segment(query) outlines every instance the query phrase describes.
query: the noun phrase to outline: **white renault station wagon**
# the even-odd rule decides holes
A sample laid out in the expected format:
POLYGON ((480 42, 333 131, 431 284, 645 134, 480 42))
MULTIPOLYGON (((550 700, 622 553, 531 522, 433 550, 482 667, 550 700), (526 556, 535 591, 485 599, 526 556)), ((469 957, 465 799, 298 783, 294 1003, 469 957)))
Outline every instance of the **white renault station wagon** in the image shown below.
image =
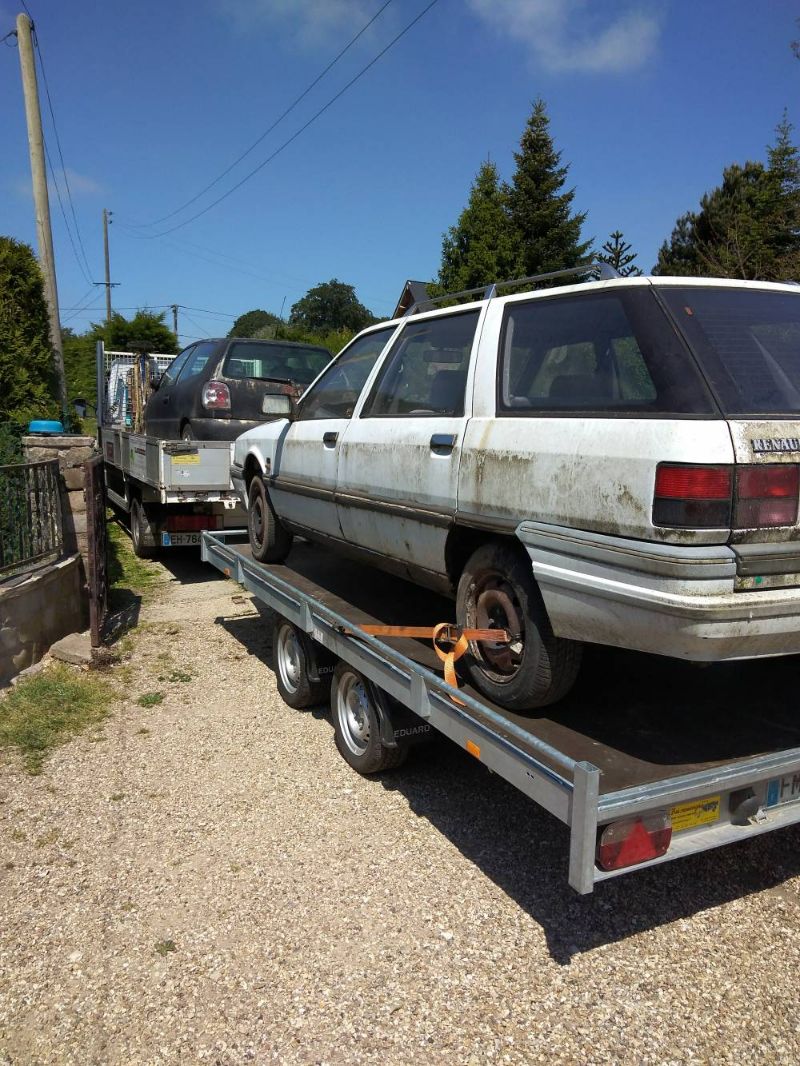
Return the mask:
MULTIPOLYGON (((574 683, 585 641, 705 662, 800 653, 800 288, 790 284, 637 276, 499 296, 493 287, 483 298, 382 323, 359 334, 314 382, 289 415, 244 433, 235 443, 234 479, 248 510, 252 553, 263 562, 284 559, 296 532, 416 582, 455 595, 459 624, 510 631, 512 642, 471 646, 467 669, 473 682, 486 696, 512 709, 533 709, 559 700, 574 683)), ((289 400, 268 396, 267 405, 289 400)))

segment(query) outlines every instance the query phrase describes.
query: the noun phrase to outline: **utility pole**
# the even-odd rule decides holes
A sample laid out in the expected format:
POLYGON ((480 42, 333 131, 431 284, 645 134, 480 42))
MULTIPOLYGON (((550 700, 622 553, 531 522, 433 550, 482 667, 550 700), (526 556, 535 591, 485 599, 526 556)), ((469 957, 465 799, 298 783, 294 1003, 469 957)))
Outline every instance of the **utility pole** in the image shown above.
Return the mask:
POLYGON ((106 293, 106 321, 109 322, 112 314, 111 301, 111 288, 116 286, 120 283, 112 283, 110 279, 110 265, 109 248, 108 227, 113 213, 104 208, 103 213, 104 260, 105 262, 105 282, 95 282, 96 285, 105 285, 106 293))
POLYGON ((65 376, 51 225, 40 108, 31 31, 32 23, 27 14, 18 14, 16 22, 29 145, 36 222, 37 240, 44 282, 45 295, 48 305, 50 334, 62 421, 66 427, 70 422, 65 376))
POLYGON ((173 317, 173 331, 177 339, 178 336, 178 305, 176 304, 171 305, 173 317))

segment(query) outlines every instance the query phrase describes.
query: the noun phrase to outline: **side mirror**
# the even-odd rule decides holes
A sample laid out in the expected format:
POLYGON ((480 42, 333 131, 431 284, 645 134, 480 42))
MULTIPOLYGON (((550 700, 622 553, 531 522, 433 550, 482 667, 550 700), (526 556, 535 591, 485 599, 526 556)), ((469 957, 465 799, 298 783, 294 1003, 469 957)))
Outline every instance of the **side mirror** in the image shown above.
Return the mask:
POLYGON ((262 413, 273 418, 287 418, 291 420, 295 414, 295 405, 293 400, 289 395, 277 393, 265 395, 262 402, 262 413))
POLYGON ((73 399, 73 405, 76 415, 81 419, 86 417, 88 405, 86 400, 81 397, 73 399))

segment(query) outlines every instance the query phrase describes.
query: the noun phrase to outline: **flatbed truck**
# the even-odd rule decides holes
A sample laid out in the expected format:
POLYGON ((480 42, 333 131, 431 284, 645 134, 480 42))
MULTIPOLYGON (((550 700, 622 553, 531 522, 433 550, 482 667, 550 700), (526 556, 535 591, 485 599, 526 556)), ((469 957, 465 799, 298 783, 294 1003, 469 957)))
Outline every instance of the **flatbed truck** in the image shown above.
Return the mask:
MULTIPOLYGON (((201 530, 240 526, 244 516, 230 478, 231 444, 225 441, 167 440, 134 431, 130 400, 130 377, 137 355, 130 352, 108 351, 101 340, 96 349, 98 439, 104 461, 106 491, 109 502, 129 518, 134 553, 141 557, 151 557, 164 548, 200 545, 201 530)), ((155 361, 162 374, 175 356, 155 353, 148 358, 155 361)))
POLYGON ((719 664, 706 668, 641 653, 616 651, 617 661, 609 663, 608 648, 567 700, 553 707, 522 715, 493 704, 467 686, 456 689, 442 677, 440 660, 432 646, 414 638, 372 634, 363 628, 435 624, 453 615, 451 602, 393 577, 363 568, 319 547, 298 543, 284 565, 266 565, 253 560, 245 531, 209 531, 202 534, 201 558, 243 586, 275 613, 274 664, 279 693, 293 707, 330 702, 337 746, 349 765, 366 774, 399 765, 412 746, 440 732, 563 822, 569 830, 568 883, 582 895, 607 879, 800 823, 800 717, 796 710, 796 659, 719 664))

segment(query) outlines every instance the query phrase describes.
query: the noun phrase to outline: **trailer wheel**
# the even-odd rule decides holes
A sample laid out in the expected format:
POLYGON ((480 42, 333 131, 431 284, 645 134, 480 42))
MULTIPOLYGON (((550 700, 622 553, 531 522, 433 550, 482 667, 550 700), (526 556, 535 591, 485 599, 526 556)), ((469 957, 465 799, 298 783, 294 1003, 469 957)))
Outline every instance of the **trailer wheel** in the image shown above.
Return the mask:
POLYGON ((130 515, 130 521, 133 551, 137 557, 147 559, 153 558, 158 554, 159 545, 157 529, 147 516, 144 506, 138 498, 134 497, 131 502, 130 515))
POLYGON ((459 582, 457 594, 457 619, 465 627, 508 629, 517 639, 509 645, 471 642, 469 653, 464 659, 469 678, 476 688, 496 703, 513 710, 531 710, 557 702, 567 694, 577 678, 582 652, 582 644, 554 636, 541 595, 534 579, 529 560, 512 546, 501 542, 490 542, 479 547, 468 560, 459 582))
POLYGON ((278 691, 285 703, 293 708, 301 709, 326 703, 329 695, 330 685, 318 680, 314 682, 309 675, 308 637, 287 619, 279 618, 276 623, 273 636, 273 648, 275 672, 278 691))
POLYGON ((264 481, 258 474, 251 479, 248 494, 248 531, 253 557, 262 562, 282 562, 291 550, 293 535, 284 528, 275 514, 268 497, 264 481))
POLYGON ((331 691, 331 703, 336 746, 347 763, 360 774, 369 775, 399 766, 406 759, 407 751, 405 747, 388 747, 383 744, 381 737, 380 723, 369 683, 359 673, 346 663, 339 661, 334 672, 331 691))

